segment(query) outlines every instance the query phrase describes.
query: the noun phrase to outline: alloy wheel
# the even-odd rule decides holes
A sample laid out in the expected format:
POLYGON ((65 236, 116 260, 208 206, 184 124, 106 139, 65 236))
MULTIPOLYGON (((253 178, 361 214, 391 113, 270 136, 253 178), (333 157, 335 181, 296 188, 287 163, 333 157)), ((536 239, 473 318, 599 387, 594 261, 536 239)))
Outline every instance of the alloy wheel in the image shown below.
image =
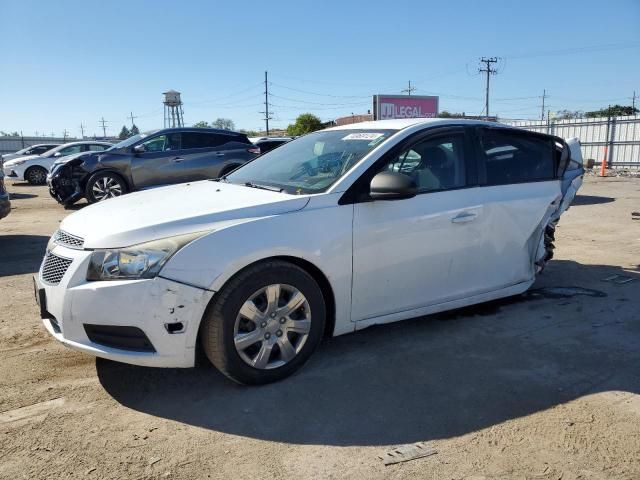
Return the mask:
POLYGON ((121 196, 123 192, 123 189, 121 183, 113 177, 105 176, 96 181, 92 187, 92 192, 95 199, 98 202, 106 199, 121 196))
POLYGON ((300 352, 308 338, 311 328, 311 311, 306 297, 296 288, 285 284, 273 284, 262 288, 252 294, 243 304, 235 320, 234 333, 234 342, 236 350, 244 362, 257 369, 272 369, 280 367, 288 363, 300 352))
POLYGON ((40 168, 33 168, 29 171, 28 180, 29 182, 36 185, 41 185, 46 183, 46 179, 47 173, 44 169, 40 168))

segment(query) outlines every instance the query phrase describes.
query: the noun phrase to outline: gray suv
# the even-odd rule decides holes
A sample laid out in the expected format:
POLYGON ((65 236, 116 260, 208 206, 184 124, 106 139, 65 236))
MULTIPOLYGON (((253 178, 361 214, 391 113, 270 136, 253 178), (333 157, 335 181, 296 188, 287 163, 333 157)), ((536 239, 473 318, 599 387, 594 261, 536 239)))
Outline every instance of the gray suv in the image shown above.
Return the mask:
POLYGON ((138 190, 160 185, 172 184, 220 177, 257 156, 261 152, 249 140, 245 134, 224 130, 200 128, 173 128, 146 132, 129 138, 102 152, 84 153, 55 163, 48 180, 51 195, 60 203, 67 206, 84 197, 90 204, 138 190))

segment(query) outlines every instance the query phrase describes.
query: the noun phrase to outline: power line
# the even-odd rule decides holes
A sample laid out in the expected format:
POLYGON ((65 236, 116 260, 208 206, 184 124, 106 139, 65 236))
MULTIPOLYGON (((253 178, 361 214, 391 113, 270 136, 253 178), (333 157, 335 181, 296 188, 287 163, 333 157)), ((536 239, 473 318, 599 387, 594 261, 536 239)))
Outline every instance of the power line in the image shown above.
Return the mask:
POLYGON ((109 123, 102 117, 100 121, 103 131, 103 138, 106 138, 106 123, 109 123))
POLYGON ((401 93, 405 93, 405 92, 410 96, 412 92, 416 90, 416 87, 412 87, 411 84, 411 80, 408 81, 408 86, 407 88, 402 90, 401 93))
POLYGON ((265 71, 264 82, 265 91, 264 89, 265 100, 264 103, 266 109, 262 112, 258 112, 264 114, 264 116, 266 135, 269 136, 269 122, 272 118, 269 114, 269 92, 268 88, 269 84, 268 79, 268 73, 269 72, 265 71))
POLYGON ((480 59, 480 63, 484 63, 486 65, 485 68, 480 68, 478 73, 486 73, 486 84, 485 107, 485 116, 488 120, 489 114, 489 102, 490 80, 490 75, 497 74, 497 70, 491 67, 491 64, 495 64, 499 60, 495 57, 487 58, 483 57, 480 59))
POLYGON ((132 112, 130 112, 130 116, 126 117, 130 119, 131 119, 132 129, 135 126, 134 121, 134 119, 139 118, 136 116, 134 116, 132 112))

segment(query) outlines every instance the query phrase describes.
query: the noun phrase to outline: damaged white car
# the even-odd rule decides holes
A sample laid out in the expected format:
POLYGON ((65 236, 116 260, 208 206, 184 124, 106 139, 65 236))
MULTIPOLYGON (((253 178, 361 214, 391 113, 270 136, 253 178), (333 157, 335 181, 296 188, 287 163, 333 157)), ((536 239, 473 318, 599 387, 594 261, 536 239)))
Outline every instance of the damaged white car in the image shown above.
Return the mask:
POLYGON ((436 119, 373 121, 328 129, 298 138, 258 158, 221 179, 177 185, 128 195, 91 206, 67 217, 49 243, 35 286, 44 325, 55 338, 72 348, 112 360, 157 367, 193 367, 199 347, 222 373, 240 383, 257 384, 278 380, 297 370, 311 355, 324 335, 340 335, 376 324, 387 323, 517 294, 527 290, 552 254, 554 226, 580 186, 583 172, 579 143, 488 122, 436 119))

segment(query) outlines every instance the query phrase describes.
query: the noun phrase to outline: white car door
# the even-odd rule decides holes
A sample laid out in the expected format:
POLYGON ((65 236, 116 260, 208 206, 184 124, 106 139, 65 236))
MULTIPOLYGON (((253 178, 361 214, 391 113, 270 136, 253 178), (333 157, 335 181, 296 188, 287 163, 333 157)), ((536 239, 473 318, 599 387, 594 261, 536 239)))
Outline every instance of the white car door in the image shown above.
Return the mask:
POLYGON ((483 193, 483 213, 491 232, 485 254, 493 263, 483 274, 487 288, 494 290, 532 280, 536 274, 535 257, 544 228, 553 212, 557 211, 562 199, 561 182, 557 177, 559 153, 551 138, 530 132, 498 127, 481 127, 476 130, 480 150, 479 177, 483 193))
POLYGON ((355 202, 354 208, 353 235, 353 282, 352 321, 358 321, 414 309, 463 297, 482 288, 481 281, 488 262, 484 254, 489 233, 482 205, 481 188, 477 187, 474 154, 463 127, 438 130, 408 141, 384 157, 370 175, 386 170, 404 173, 414 178, 420 192, 410 199, 355 202))

